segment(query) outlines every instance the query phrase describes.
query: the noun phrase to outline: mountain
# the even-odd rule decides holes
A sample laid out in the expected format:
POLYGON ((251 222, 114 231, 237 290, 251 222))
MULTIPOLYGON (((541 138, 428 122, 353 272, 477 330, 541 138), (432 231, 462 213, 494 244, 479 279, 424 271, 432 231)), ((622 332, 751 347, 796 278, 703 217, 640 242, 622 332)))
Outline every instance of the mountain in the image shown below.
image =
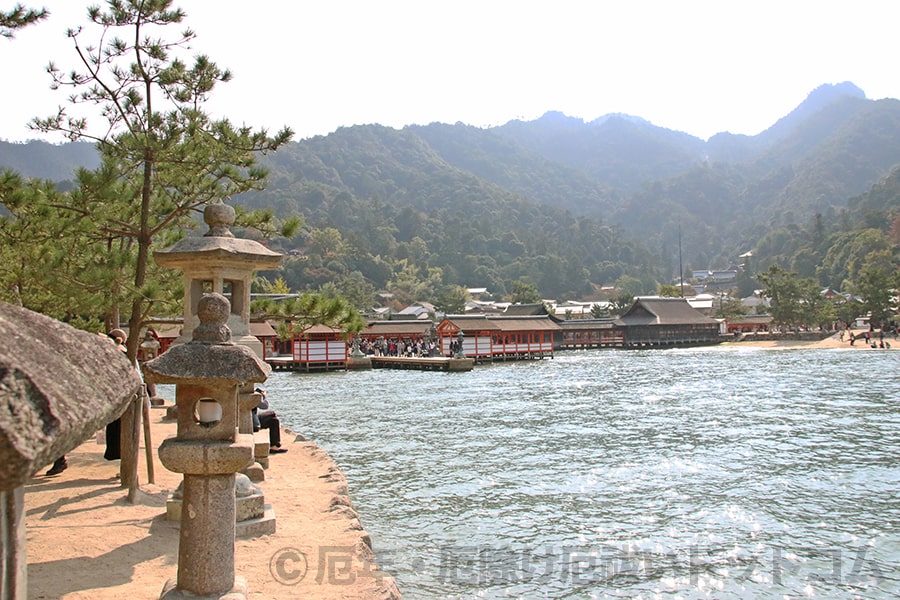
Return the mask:
POLYGON ((26 176, 60 182, 73 179, 76 168, 81 167, 93 169, 99 166, 99 157, 93 144, 81 142, 56 145, 41 141, 30 141, 26 143, 15 143, 0 141, 0 166, 12 169, 26 176))
MULTIPOLYGON (((818 87, 797 107, 756 137, 721 133, 705 141, 626 114, 610 114, 589 122, 552 111, 533 121, 514 121, 488 129, 436 123, 395 129, 378 125, 356 126, 290 144, 262 160, 270 170, 269 188, 233 199, 250 208, 269 208, 282 215, 302 213, 308 223, 304 237, 284 242, 286 249, 315 256, 319 232, 334 228, 343 236, 344 250, 356 258, 328 259, 328 252, 298 268, 295 279, 311 285, 358 273, 369 283, 381 288, 415 262, 418 277, 439 268, 441 282, 509 289, 511 281, 525 277, 540 285, 543 294, 584 294, 592 284, 607 284, 624 275, 640 278, 649 292, 655 281, 667 281, 677 272, 678 230, 682 235, 685 262, 695 268, 722 268, 748 250, 760 249, 759 258, 790 262, 791 247, 772 239, 801 235, 814 225, 826 233, 857 225, 846 217, 848 200, 861 197, 900 164, 900 100, 870 100, 851 82, 818 87)), ((0 145, 0 163, 39 177, 68 178, 53 146, 0 145)), ((880 208, 882 221, 892 219, 894 207, 880 208)))
POLYGON ((641 119, 619 114, 604 116, 589 123, 555 112, 549 112, 532 122, 513 121, 492 130, 521 146, 562 164, 573 167, 606 186, 625 194, 633 192, 647 181, 674 176, 701 160, 705 154, 703 141, 687 134, 657 127, 641 119))
MULTIPOLYGON (((673 178, 656 182, 631 196, 611 219, 634 235, 651 236, 677 215, 703 228, 703 238, 697 241, 698 253, 721 262, 753 247, 753 241, 773 229, 788 224, 807 225, 820 213, 833 225, 849 198, 863 193, 900 162, 900 101, 892 99, 873 101, 859 97, 855 87, 837 86, 849 93, 816 93, 789 115, 738 151, 733 148, 726 153, 731 160, 713 160, 713 151, 705 165, 696 165, 673 178), (733 159, 743 153, 745 160, 733 159)), ((709 145, 722 145, 714 137, 709 145)))
MULTIPOLYGON (((801 104, 764 131, 755 136, 736 135, 728 133, 718 133, 707 142, 707 156, 711 161, 744 162, 756 159, 787 138, 793 138, 795 143, 790 146, 797 148, 816 144, 816 137, 825 135, 853 114, 852 106, 859 107, 865 105, 866 97, 862 90, 850 82, 837 84, 825 84, 813 90, 801 104), (798 135, 798 130, 806 131, 806 135, 798 135)), ((782 155, 782 160, 790 157, 782 155)))
MULTIPOLYGON (((859 228, 885 227, 885 225, 893 225, 895 221, 900 224, 900 214, 898 210, 900 206, 900 166, 893 168, 888 175, 881 179, 865 193, 850 199, 848 203, 848 214, 854 221, 853 225, 859 228)), ((900 243, 900 226, 890 233, 897 237, 895 243, 900 243)))
MULTIPOLYGON (((383 269, 385 257, 401 260, 419 276, 439 268, 442 284, 466 285, 473 280, 499 294, 511 290, 512 281, 526 278, 553 295, 590 295, 593 282, 617 277, 641 264, 652 288, 652 266, 646 252, 597 220, 577 216, 557 206, 538 203, 452 163, 462 160, 452 151, 453 143, 464 147, 467 142, 447 141, 446 156, 427 142, 428 137, 438 140, 450 131, 464 140, 474 134, 482 150, 508 144, 502 140, 467 127, 408 127, 400 130, 379 126, 354 126, 285 147, 267 160, 271 183, 265 191, 244 194, 234 200, 250 208, 275 208, 281 215, 301 213, 311 228, 320 231, 331 228, 339 229, 347 253, 354 259, 320 264, 315 260, 299 266, 298 281, 322 283, 356 270, 377 288, 388 287, 396 271, 383 269)), ((516 153, 524 163, 509 158, 509 153, 485 154, 475 169, 512 166, 526 174, 526 166, 563 173, 551 181, 564 182, 573 171, 524 151, 516 153)), ((318 243, 312 238, 295 240, 291 249, 307 253, 318 243)), ((551 190, 546 181, 538 180, 521 186, 551 190)), ((494 179, 512 181, 510 173, 494 179)))
POLYGON ((464 125, 431 124, 427 126, 413 126, 408 128, 428 143, 447 163, 512 192, 529 198, 538 199, 541 203, 573 212, 601 215, 613 210, 619 201, 617 192, 575 166, 565 164, 551 159, 534 150, 525 147, 493 130, 484 130, 464 125))

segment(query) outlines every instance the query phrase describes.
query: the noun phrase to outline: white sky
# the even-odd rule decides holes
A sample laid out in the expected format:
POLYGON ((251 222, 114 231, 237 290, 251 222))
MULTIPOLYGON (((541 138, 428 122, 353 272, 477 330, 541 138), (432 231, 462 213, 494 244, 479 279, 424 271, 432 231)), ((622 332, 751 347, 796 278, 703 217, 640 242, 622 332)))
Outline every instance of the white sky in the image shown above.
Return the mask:
MULTIPOLYGON (((697 0, 543 0, 401 0, 175 0, 189 14, 185 23, 199 35, 192 48, 233 71, 234 81, 217 88, 207 109, 209 113, 273 132, 286 124, 295 130, 297 139, 329 133, 341 126, 375 123, 396 127, 437 122, 492 126, 514 119, 533 120, 551 109, 588 120, 613 112, 628 113, 705 139, 721 130, 755 135, 786 115, 820 84, 853 81, 872 99, 899 98, 900 1, 894 0, 697 0)), ((86 7, 101 0, 18 0, 31 7, 47 7, 53 14, 49 20, 20 31, 14 40, 0 39, 3 90, 0 114, 0 139, 16 141, 40 137, 25 126, 32 117, 52 115, 69 92, 51 91, 45 68, 51 59, 67 71, 77 63, 66 29, 86 23, 86 7)), ((0 10, 10 10, 16 1, 0 0, 0 10)))

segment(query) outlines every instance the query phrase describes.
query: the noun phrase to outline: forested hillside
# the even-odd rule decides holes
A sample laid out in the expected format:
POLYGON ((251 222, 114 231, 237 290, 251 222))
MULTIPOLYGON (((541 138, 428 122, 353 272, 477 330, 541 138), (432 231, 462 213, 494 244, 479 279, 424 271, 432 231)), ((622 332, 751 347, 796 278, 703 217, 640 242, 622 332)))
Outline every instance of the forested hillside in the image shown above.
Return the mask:
POLYGON ((647 286, 655 286, 655 270, 647 253, 612 229, 591 218, 580 217, 511 192, 448 163, 410 127, 401 131, 375 125, 341 129, 333 134, 292 145, 269 160, 271 186, 263 192, 246 194, 235 200, 251 208, 273 207, 280 216, 301 212, 310 226, 300 239, 285 241, 285 250, 297 250, 308 258, 291 262, 285 276, 288 283, 321 285, 357 275, 377 289, 389 288, 406 298, 432 298, 447 286, 474 285, 487 287, 496 294, 506 294, 515 280, 526 279, 548 294, 570 296, 591 295, 594 282, 618 279, 621 275, 646 273, 647 286))
POLYGON ((73 179, 73 173, 78 167, 95 168, 99 165, 99 157, 93 145, 85 142, 71 143, 56 145, 41 141, 32 141, 25 143, 12 143, 3 141, 0 134, 0 168, 8 168, 27 176, 59 182, 73 179))
POLYGON ((605 116, 588 123, 552 111, 537 120, 529 122, 513 121, 496 129, 499 134, 550 159, 573 167, 602 183, 625 194, 635 191, 650 181, 672 177, 704 158, 705 152, 703 141, 687 134, 657 127, 640 118, 616 114, 605 116))
POLYGON ((850 200, 846 210, 841 211, 834 223, 828 223, 820 214, 803 225, 791 223, 775 228, 757 242, 754 261, 761 269, 773 263, 796 272, 804 277, 813 277, 823 284, 839 289, 853 289, 853 282, 866 267, 874 266, 888 273, 896 271, 900 236, 900 166, 879 181, 867 192, 850 200))
MULTIPOLYGON (((231 203, 250 209, 270 209, 279 216, 303 215, 306 225, 297 237, 270 241, 289 256, 281 275, 293 290, 333 285, 363 307, 377 290, 390 290, 401 300, 432 299, 452 293, 455 286, 485 287, 499 295, 510 293, 516 281, 534 284, 545 297, 591 297, 598 288, 628 279, 646 293, 677 276, 680 231, 685 270, 727 268, 740 255, 752 250, 757 271, 773 263, 817 278, 822 286, 852 285, 853 277, 868 261, 897 265, 900 145, 900 100, 869 100, 857 86, 846 83, 815 89, 801 105, 758 136, 717 135, 706 141, 626 115, 611 115, 589 122, 552 112, 532 122, 515 121, 490 129, 441 124, 396 129, 375 125, 342 128, 329 135, 293 142, 262 161, 271 171, 267 189, 233 198, 231 203)), ((29 175, 60 180, 59 161, 34 154, 47 146, 0 144, 0 164, 29 175)))

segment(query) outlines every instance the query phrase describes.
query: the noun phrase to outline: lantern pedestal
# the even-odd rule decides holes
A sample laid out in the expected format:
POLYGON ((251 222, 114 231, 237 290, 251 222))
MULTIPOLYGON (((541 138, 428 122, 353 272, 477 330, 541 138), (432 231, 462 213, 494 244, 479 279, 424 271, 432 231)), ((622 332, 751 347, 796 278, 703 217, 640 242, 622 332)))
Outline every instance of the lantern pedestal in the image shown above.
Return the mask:
POLYGON ((197 306, 198 324, 191 342, 172 348, 159 357, 144 363, 143 370, 148 383, 176 384, 177 437, 166 439, 159 447, 159 459, 168 470, 183 474, 177 579, 166 584, 160 597, 169 600, 195 597, 234 600, 246 600, 247 583, 235 574, 236 473, 252 463, 255 446, 252 435, 239 433, 239 390, 245 385, 264 381, 272 369, 248 348, 233 344, 227 323, 231 304, 222 294, 212 293, 202 297, 197 306))

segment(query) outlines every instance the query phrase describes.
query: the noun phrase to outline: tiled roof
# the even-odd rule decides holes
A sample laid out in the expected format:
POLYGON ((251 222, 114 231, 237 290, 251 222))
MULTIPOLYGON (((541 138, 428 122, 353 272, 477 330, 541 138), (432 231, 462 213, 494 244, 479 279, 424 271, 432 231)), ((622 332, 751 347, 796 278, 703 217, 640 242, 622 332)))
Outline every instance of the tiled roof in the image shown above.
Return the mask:
POLYGON ((543 303, 533 303, 529 304, 512 304, 507 307, 503 314, 511 316, 532 315, 544 315, 548 314, 546 308, 543 303))
POLYGON ((500 316, 489 319, 496 324, 501 331, 509 332, 518 331, 553 331, 560 330, 559 325, 547 317, 516 317, 500 316))
POLYGON ((698 324, 718 324, 716 320, 706 316, 690 306, 684 298, 638 298, 634 305, 623 316, 616 320, 617 325, 659 325, 698 324))
POLYGON ((563 320, 557 322, 562 330, 609 330, 617 327, 613 319, 575 319, 573 320, 563 320))

